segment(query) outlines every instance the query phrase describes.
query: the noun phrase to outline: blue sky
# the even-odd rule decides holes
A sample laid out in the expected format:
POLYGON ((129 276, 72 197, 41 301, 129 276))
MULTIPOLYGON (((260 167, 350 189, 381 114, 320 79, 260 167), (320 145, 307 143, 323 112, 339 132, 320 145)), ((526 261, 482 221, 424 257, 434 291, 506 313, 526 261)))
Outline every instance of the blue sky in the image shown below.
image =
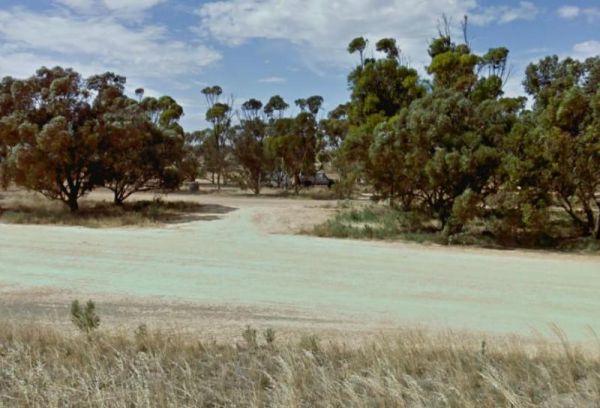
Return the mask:
POLYGON ((219 84, 237 104, 250 97, 266 100, 273 94, 280 94, 289 101, 319 93, 325 98, 325 107, 329 109, 348 99, 346 76, 357 60, 345 52, 346 45, 354 36, 367 36, 373 42, 382 37, 395 37, 409 63, 423 73, 427 62, 427 42, 435 33, 438 18, 445 12, 456 24, 465 13, 470 17, 470 39, 475 50, 482 52, 491 47, 506 45, 511 51, 512 76, 505 89, 510 96, 522 93, 520 84, 525 66, 548 53, 583 58, 600 54, 600 0, 541 0, 519 1, 497 0, 69 0, 0 0, 0 76, 27 77, 42 65, 60 65, 73 67, 85 75, 112 70, 128 77, 128 90, 144 87, 150 95, 170 94, 183 105, 186 113, 183 123, 187 131, 202 127, 205 106, 200 90, 207 85, 219 84))

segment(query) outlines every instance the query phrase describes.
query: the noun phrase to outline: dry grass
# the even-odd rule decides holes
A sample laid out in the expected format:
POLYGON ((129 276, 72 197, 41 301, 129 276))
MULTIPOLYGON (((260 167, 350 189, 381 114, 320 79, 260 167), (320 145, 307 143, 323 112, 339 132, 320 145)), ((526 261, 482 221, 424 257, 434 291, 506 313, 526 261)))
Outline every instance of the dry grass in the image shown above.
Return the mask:
POLYGON ((360 407, 366 406, 447 407, 576 407, 597 406, 600 402, 600 360, 596 354, 587 354, 567 344, 560 350, 546 343, 530 345, 514 340, 490 341, 487 345, 455 335, 436 335, 410 331, 353 346, 335 342, 324 344, 314 337, 304 337, 299 341, 279 342, 275 334, 275 343, 268 345, 260 332, 255 342, 253 331, 247 332, 232 344, 205 343, 193 338, 138 329, 135 334, 98 332, 91 336, 64 334, 47 327, 0 322, 0 406, 86 407, 185 406, 360 407))
POLYGON ((211 220, 217 218, 216 214, 226 213, 234 209, 220 206, 209 206, 187 201, 140 200, 127 202, 122 206, 118 206, 106 201, 82 200, 79 211, 75 213, 70 212, 62 203, 48 200, 36 194, 17 192, 13 192, 0 200, 0 222, 18 224, 83 226, 93 228, 105 228, 129 226, 151 227, 169 223, 176 223, 200 220, 211 220))

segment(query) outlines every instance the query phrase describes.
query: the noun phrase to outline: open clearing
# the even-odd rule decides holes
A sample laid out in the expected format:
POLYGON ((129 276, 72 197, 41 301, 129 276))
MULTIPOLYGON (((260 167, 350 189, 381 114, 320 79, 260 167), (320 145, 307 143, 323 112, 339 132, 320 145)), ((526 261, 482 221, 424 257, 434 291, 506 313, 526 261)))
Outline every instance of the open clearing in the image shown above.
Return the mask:
POLYGON ((331 331, 349 330, 374 331, 414 325, 446 329, 530 335, 536 331, 547 332, 550 324, 557 324, 573 339, 587 339, 591 329, 600 333, 600 257, 519 251, 504 251, 314 238, 290 233, 322 221, 332 213, 335 202, 295 199, 245 197, 232 195, 182 195, 168 196, 175 200, 197 200, 206 205, 206 213, 197 221, 169 225, 161 228, 122 228, 100 229, 58 226, 0 225, 0 309, 11 318, 46 319, 49 315, 69 324, 66 307, 71 299, 93 297, 106 323, 115 323, 176 325, 216 333, 230 328, 236 332, 247 323, 280 328, 331 331))

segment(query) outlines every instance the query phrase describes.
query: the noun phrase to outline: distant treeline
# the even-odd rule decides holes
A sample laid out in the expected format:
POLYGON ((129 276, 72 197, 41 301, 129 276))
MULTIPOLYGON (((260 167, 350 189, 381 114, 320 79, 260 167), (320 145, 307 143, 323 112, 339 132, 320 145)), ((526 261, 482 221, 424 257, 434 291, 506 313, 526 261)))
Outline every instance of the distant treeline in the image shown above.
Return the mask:
POLYGON ((350 197, 358 186, 370 189, 376 200, 385 200, 391 207, 432 217, 436 228, 450 235, 459 233, 467 223, 482 219, 492 235, 525 236, 536 240, 552 234, 548 227, 558 218, 579 236, 600 236, 600 56, 581 61, 551 55, 527 67, 523 84, 533 103, 528 109, 525 98, 504 97, 503 88, 509 76, 507 48, 499 47, 477 56, 466 39, 461 43, 454 42, 447 27, 429 45, 428 78, 423 78, 407 64, 394 38, 380 39, 374 46, 381 58, 366 58, 369 41, 359 36, 349 44, 348 51, 359 55, 359 63, 348 77, 351 99, 320 118, 323 97, 314 96, 294 101, 300 112, 293 116, 286 115, 289 105, 278 95, 264 103, 252 98, 237 108, 222 99, 223 90, 217 85, 202 90, 207 106, 208 129, 186 134, 178 123, 184 111, 171 97, 149 98, 140 88, 133 99, 124 94, 125 78, 108 72, 85 80, 71 69, 43 68, 27 80, 4 78, 0 85, 0 158, 5 185, 11 182, 63 201, 75 212, 78 199, 99 185, 112 189, 118 204, 134 192, 149 189, 174 189, 185 180, 208 174, 218 188, 227 180, 259 193, 266 183, 300 189, 304 178, 327 166, 339 176, 334 191, 341 197, 350 197))

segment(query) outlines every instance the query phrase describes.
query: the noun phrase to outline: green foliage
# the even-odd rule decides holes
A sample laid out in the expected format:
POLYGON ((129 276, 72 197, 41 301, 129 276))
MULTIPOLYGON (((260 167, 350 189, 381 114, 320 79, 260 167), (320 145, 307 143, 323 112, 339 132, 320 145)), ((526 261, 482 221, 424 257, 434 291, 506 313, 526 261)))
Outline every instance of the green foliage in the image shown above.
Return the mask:
POLYGON ((289 106, 280 95, 274 95, 270 99, 264 107, 264 112, 269 118, 273 119, 276 111, 280 119, 283 115, 283 114, 289 107, 289 106))
POLYGON ((292 178, 295 191, 297 194, 302 186, 301 177, 313 175, 316 170, 315 165, 318 156, 323 147, 321 130, 316 118, 323 99, 319 96, 313 96, 306 100, 307 111, 303 111, 293 118, 271 118, 268 127, 268 137, 265 143, 267 154, 273 161, 273 168, 284 172, 292 178))
POLYGON ((306 104, 308 111, 309 112, 314 116, 316 116, 320 110, 322 105, 324 101, 323 97, 322 97, 318 95, 314 95, 306 99, 306 104))
POLYGON ((95 81, 85 82, 80 75, 72 70, 57 67, 53 69, 40 68, 32 78, 14 82, 10 89, 4 88, 3 98, 11 100, 12 109, 4 111, 1 139, 12 146, 8 160, 8 170, 16 183, 27 188, 40 192, 49 198, 63 200, 73 212, 78 209, 78 200, 102 182, 99 178, 100 159, 99 152, 103 135, 99 132, 103 122, 102 114, 109 95, 118 94, 122 88, 121 81, 101 84, 95 81), (96 91, 95 98, 90 91, 96 91))
MULTIPOLYGON (((473 54, 468 44, 455 44, 448 34, 442 34, 430 43, 429 53, 432 59, 428 69, 433 78, 432 87, 419 93, 406 93, 403 102, 378 104, 395 99, 370 83, 381 84, 393 77, 387 70, 396 65, 403 72, 395 53, 394 40, 382 39, 376 49, 388 53, 387 59, 369 61, 356 68, 350 76, 352 99, 347 109, 348 123, 336 159, 370 182, 376 200, 387 200, 391 207, 401 206, 404 211, 412 211, 437 219, 437 226, 448 242, 468 242, 470 233, 463 233, 464 226, 478 223, 502 245, 548 246, 573 236, 573 226, 580 230, 579 234, 600 237, 600 120, 600 92, 600 58, 591 58, 584 62, 549 57, 527 67, 525 88, 534 98, 534 111, 524 110, 524 98, 503 98, 503 87, 509 50, 503 47, 490 49, 483 57, 473 54), (552 211, 557 205, 572 219, 571 227, 552 211)), ((368 219, 348 221, 339 216, 327 224, 317 227, 316 234, 357 237, 391 237, 401 235, 404 227, 388 219, 384 224, 368 219)), ((326 128, 333 135, 340 123, 331 121, 326 128)), ((388 88, 399 91, 403 86, 395 85, 388 88)))
POLYGON ((230 167, 229 158, 231 147, 228 142, 230 141, 234 130, 232 126, 233 106, 233 100, 226 103, 219 101, 222 92, 222 88, 216 85, 211 87, 207 87, 202 90, 208 106, 205 116, 206 121, 210 123, 213 128, 202 131, 197 134, 200 139, 196 141, 201 145, 201 151, 204 162, 204 170, 213 174, 213 182, 216 174, 216 181, 217 189, 220 190, 226 176, 230 167))
POLYGON ((88 334, 99 327, 100 323, 100 317, 96 314, 96 310, 94 302, 90 300, 86 303, 84 307, 81 306, 78 300, 74 300, 71 305, 70 311, 72 323, 80 330, 88 334))
POLYGON ((73 212, 79 209, 78 200, 98 186, 106 186, 114 191, 116 203, 120 203, 135 191, 152 188, 172 189, 178 187, 181 181, 179 174, 184 150, 183 130, 178 122, 184 111, 171 97, 143 98, 143 90, 137 90, 138 101, 124 96, 125 78, 110 72, 93 76, 84 81, 74 70, 57 67, 39 69, 34 76, 24 80, 4 79, 0 88, 0 98, 3 102, 0 114, 0 164, 6 185, 8 176, 18 185, 39 192, 49 198, 63 201, 73 212))
POLYGON ((255 99, 250 99, 242 104, 242 119, 240 125, 235 130, 233 134, 233 152, 240 167, 240 185, 244 188, 251 188, 255 194, 259 194, 263 180, 272 166, 272 160, 264 140, 267 136, 268 125, 261 114, 262 103, 255 99))
POLYGON ((340 205, 339 210, 335 216, 307 232, 313 235, 324 237, 377 240, 403 240, 422 243, 432 243, 444 245, 463 245, 496 248, 511 248, 520 247, 546 249, 551 248, 568 251, 593 251, 598 249, 598 245, 585 238, 573 239, 573 229, 568 217, 559 212, 548 212, 545 207, 537 208, 511 192, 496 195, 487 202, 488 207, 493 208, 489 214, 478 204, 479 198, 468 192, 456 200, 451 217, 444 231, 439 231, 430 217, 419 211, 408 211, 375 204, 367 206, 340 205), (473 217, 473 212, 478 213, 477 217, 473 217))
POLYGON ((420 84, 417 70, 401 65, 398 59, 385 58, 366 62, 363 66, 359 66, 350 73, 348 80, 351 91, 351 101, 349 113, 350 121, 354 124, 358 124, 371 115, 380 114, 388 117, 392 116, 400 109, 409 105, 411 101, 420 96, 424 93, 424 87, 420 84))
POLYGON ((364 63, 364 53, 368 43, 368 40, 363 37, 357 37, 352 40, 349 44, 347 48, 347 51, 351 54, 358 52, 360 56, 361 65, 365 64, 364 63))
POLYGON ((525 88, 535 99, 534 111, 526 118, 531 126, 513 135, 520 144, 512 143, 510 154, 527 163, 536 162, 520 172, 520 176, 530 180, 541 189, 554 193, 546 200, 551 200, 563 209, 584 234, 600 239, 600 200, 598 194, 600 187, 600 96, 598 91, 600 84, 600 57, 590 58, 583 63, 569 58, 560 60, 556 56, 544 58, 535 64, 528 66, 526 73, 525 88))
POLYGON ((139 102, 123 97, 118 107, 111 111, 111 120, 106 126, 102 148, 102 176, 104 185, 113 191, 115 204, 121 205, 123 201, 136 192, 161 189, 172 190, 179 187, 184 177, 183 165, 186 153, 184 132, 178 122, 183 113, 182 108, 171 97, 151 98, 147 97, 139 102))
POLYGON ((376 194, 376 198, 388 200, 391 206, 395 206, 398 201, 404 210, 410 210, 412 204, 416 197, 416 192, 423 177, 419 169, 420 159, 413 148, 411 135, 406 130, 407 111, 403 110, 400 114, 377 126, 374 131, 374 139, 369 148, 369 165, 365 170, 365 174, 372 183, 376 194))
POLYGON ((397 45, 395 39, 391 38, 383 38, 376 43, 376 50, 382 52, 386 54, 387 58, 392 59, 398 59, 400 55, 400 50, 397 45))
POLYGON ((438 219, 438 229, 444 229, 449 234, 459 233, 466 222, 481 215, 488 196, 496 192, 500 184, 498 177, 503 155, 501 143, 518 120, 518 116, 523 107, 523 99, 502 98, 502 85, 508 53, 506 48, 491 49, 484 57, 473 54, 467 44, 455 44, 449 35, 442 35, 430 43, 429 53, 432 59, 427 71, 433 76, 433 85, 429 90, 422 85, 415 73, 403 78, 400 85, 385 87, 396 91, 405 90, 396 103, 386 103, 384 109, 371 109, 369 104, 389 100, 389 93, 367 85, 371 83, 371 76, 380 83, 395 77, 385 70, 394 67, 399 75, 410 73, 409 69, 400 65, 395 40, 384 39, 377 43, 377 49, 388 54, 388 58, 371 62, 357 68, 350 76, 353 95, 349 109, 351 123, 339 154, 349 162, 357 163, 359 171, 372 185, 376 199, 386 199, 392 207, 399 205, 406 211, 416 210, 438 219), (479 75, 487 70, 487 76, 479 75))

